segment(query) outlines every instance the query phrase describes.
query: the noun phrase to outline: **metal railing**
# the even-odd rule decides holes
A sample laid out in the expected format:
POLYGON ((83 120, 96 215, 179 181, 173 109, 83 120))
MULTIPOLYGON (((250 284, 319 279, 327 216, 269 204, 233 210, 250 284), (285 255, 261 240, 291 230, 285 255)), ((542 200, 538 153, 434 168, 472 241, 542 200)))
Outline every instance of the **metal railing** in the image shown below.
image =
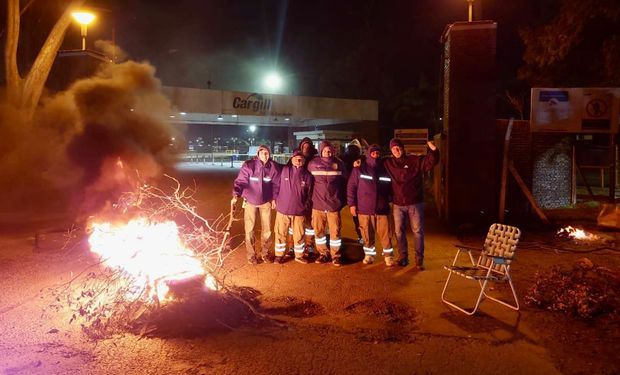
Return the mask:
MULTIPOLYGON (((234 154, 220 152, 218 153, 184 153, 178 155, 178 160, 183 162, 200 163, 216 166, 222 166, 220 167, 228 166, 231 168, 240 167, 240 165, 235 165, 251 159, 256 155, 232 153, 234 154)), ((272 159, 277 162, 283 164, 289 161, 291 154, 282 153, 280 154, 273 154, 272 159)))

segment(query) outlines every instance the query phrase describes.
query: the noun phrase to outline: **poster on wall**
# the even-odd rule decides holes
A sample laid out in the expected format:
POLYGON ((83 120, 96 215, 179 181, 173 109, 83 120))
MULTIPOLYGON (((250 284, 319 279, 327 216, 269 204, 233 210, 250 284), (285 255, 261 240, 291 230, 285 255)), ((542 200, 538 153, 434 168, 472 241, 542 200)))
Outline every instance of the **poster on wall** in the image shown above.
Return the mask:
POLYGON ((620 92, 620 88, 531 88, 531 99, 530 128, 532 132, 556 132, 579 133, 609 133, 618 131, 620 92))

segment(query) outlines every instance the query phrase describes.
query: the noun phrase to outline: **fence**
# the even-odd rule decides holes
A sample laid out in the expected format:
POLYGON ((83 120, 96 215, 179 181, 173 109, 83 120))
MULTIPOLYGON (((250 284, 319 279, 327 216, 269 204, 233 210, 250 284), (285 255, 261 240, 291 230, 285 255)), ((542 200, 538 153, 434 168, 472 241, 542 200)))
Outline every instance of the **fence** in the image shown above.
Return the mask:
MULTIPOLYGON (((244 154, 216 153, 186 153, 178 155, 178 161, 183 162, 196 163, 200 163, 215 166, 219 166, 223 167, 227 166, 231 168, 240 167, 241 163, 254 157, 255 155, 244 154)), ((283 153, 281 154, 273 154, 272 159, 277 162, 282 164, 287 163, 291 155, 283 153)))

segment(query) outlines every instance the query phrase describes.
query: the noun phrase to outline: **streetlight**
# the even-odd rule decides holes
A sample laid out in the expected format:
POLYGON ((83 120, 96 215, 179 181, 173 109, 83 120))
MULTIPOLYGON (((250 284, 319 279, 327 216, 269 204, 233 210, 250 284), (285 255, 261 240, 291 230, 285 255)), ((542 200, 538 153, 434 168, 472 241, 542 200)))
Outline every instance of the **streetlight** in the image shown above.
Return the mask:
POLYGON ((248 129, 251 133, 254 133, 256 130, 256 125, 250 125, 248 129))
POLYGON ((82 50, 86 50, 86 43, 87 29, 88 25, 95 19, 95 15, 88 12, 81 11, 79 12, 73 12, 72 15, 75 20, 80 24, 81 28, 82 46, 82 50))
POLYGON ((267 89, 271 91, 277 91, 281 88, 283 81, 280 75, 276 72, 270 72, 265 76, 264 80, 264 84, 267 89))

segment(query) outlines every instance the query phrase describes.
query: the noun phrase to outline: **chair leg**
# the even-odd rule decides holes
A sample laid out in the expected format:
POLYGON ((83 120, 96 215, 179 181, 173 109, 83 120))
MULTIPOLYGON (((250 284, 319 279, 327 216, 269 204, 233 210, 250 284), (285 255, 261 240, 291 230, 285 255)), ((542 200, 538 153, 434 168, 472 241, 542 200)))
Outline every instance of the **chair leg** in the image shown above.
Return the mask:
POLYGON ((494 297, 492 297, 485 293, 485 297, 496 302, 501 304, 507 307, 517 311, 519 310, 519 304, 516 292, 513 284, 511 278, 508 278, 508 282, 510 286, 515 303, 516 304, 512 304, 494 297))
MULTIPOLYGON (((488 280, 486 280, 482 283, 480 292, 477 299, 475 306, 471 310, 467 310, 446 299, 445 297, 445 293, 452 275, 452 272, 449 272, 449 274, 443 289, 441 297, 443 302, 452 307, 468 315, 474 315, 478 308, 482 300, 486 296, 485 291, 488 280)), ((480 284, 479 280, 478 281, 480 284)))

